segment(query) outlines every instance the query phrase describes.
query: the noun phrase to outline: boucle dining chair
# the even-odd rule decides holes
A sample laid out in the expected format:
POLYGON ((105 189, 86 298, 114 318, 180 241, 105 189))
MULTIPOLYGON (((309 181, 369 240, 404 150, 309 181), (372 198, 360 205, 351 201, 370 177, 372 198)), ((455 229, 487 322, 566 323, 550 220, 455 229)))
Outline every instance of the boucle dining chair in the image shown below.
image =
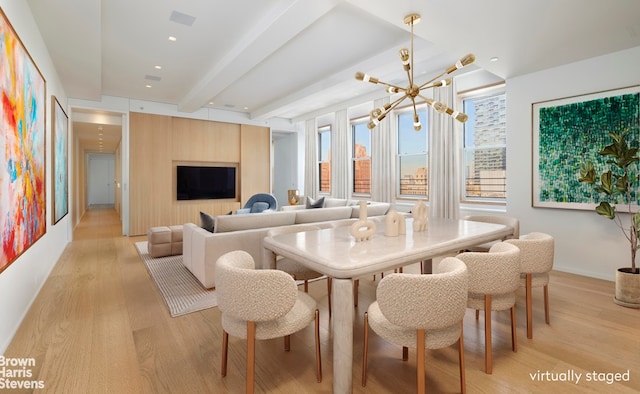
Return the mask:
POLYGON ((517 239, 511 239, 504 241, 516 245, 521 251, 520 284, 525 287, 526 301, 527 331, 527 337, 531 340, 533 336, 532 321, 532 288, 537 287, 543 287, 545 315, 546 324, 550 324, 550 314, 548 288, 549 278, 549 272, 552 270, 554 261, 554 238, 549 234, 538 232, 532 232, 521 236, 517 239))
POLYGON ((227 367, 228 335, 247 339, 246 374, 246 393, 254 393, 255 357, 255 341, 281 337, 285 337, 285 351, 290 351, 290 335, 307 327, 310 323, 315 321, 315 335, 316 371, 317 381, 321 383, 322 377, 319 332, 319 312, 316 306, 316 301, 309 295, 299 290, 293 278, 283 271, 267 269, 256 270, 254 261, 251 255, 245 251, 237 250, 222 255, 216 262, 216 293, 223 331, 221 374, 226 377, 227 367))
POLYGON ((466 393, 464 360, 463 321, 467 303, 468 285, 468 273, 466 265, 460 260, 454 257, 447 257, 439 265, 439 273, 429 275, 401 273, 395 273, 385 276, 378 284, 376 295, 377 300, 370 305, 364 317, 364 343, 362 375, 362 385, 366 387, 367 358, 369 335, 369 326, 380 336, 393 343, 403 347, 403 360, 408 360, 408 347, 416 347, 417 393, 425 393, 425 349, 435 349, 447 347, 458 341, 460 382, 461 392, 466 393))
POLYGON ((503 242, 499 242, 493 245, 488 252, 465 252, 456 256, 466 264, 469 272, 469 292, 467 306, 476 310, 476 319, 480 310, 484 310, 485 336, 485 370, 487 374, 492 374, 492 319, 491 312, 510 309, 511 315, 511 328, 512 350, 517 353, 517 340, 515 307, 516 303, 516 292, 519 287, 520 267, 520 250, 514 245, 503 242))
MULTIPOLYGON (((291 275, 296 280, 303 281, 304 293, 308 292, 308 281, 314 279, 323 277, 323 274, 312 270, 291 259, 280 256, 276 256, 276 269, 283 271, 291 275)), ((267 233, 267 237, 272 237, 277 235, 294 233, 315 230, 319 230, 320 226, 308 225, 299 225, 295 226, 281 226, 270 229, 267 233)), ((331 316, 331 278, 327 278, 328 300, 328 306, 329 316, 331 316)))
MULTIPOLYGON (((502 239, 519 238, 519 219, 510 216, 502 215, 469 215, 464 217, 464 220, 489 223, 501 224, 509 226, 513 228, 513 234, 502 239)), ((481 252, 486 252, 490 249, 492 245, 501 241, 495 241, 477 245, 467 248, 466 251, 481 252)))

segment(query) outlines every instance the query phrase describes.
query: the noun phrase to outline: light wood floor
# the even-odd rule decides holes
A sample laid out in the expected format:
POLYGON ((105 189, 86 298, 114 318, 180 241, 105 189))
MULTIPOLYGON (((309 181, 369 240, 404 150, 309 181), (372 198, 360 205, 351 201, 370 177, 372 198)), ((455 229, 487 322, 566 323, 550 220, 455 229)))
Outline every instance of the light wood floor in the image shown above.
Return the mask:
MULTIPOLYGON (((230 337, 229 371, 226 378, 220 377, 221 314, 214 308, 172 319, 134 247, 134 243, 145 238, 120 237, 120 224, 114 210, 88 210, 73 238, 42 289, 4 356, 34 358, 37 366, 31 368, 32 380, 43 380, 46 393, 239 393, 244 391, 245 342, 230 337)), ((613 304, 613 283, 553 271, 550 285, 551 325, 545 325, 541 289, 534 293, 534 339, 526 339, 523 291, 518 292, 518 353, 511 352, 508 311, 496 313, 493 320, 494 340, 494 366, 492 376, 484 373, 484 345, 483 320, 476 321, 472 310, 466 314, 464 330, 467 388, 469 393, 640 393, 640 310, 627 309, 613 304), (594 374, 628 372, 629 381, 611 383, 593 380, 594 374), (535 381, 532 376, 566 380, 566 376, 556 373, 582 374, 580 381, 535 381)), ((292 352, 284 353, 282 340, 258 341, 256 347, 256 391, 274 393, 330 393, 332 385, 332 355, 325 281, 310 284, 310 292, 319 302, 321 310, 323 381, 317 384, 314 374, 313 327, 292 336, 292 352)), ((360 386, 362 343, 362 316, 375 294, 375 281, 361 281, 356 317, 353 379, 355 393, 409 393, 415 391, 415 352, 411 349, 408 362, 401 362, 401 349, 371 334, 368 382, 366 389, 360 386)), ((456 347, 427 352, 427 390, 431 393, 459 392, 456 347)))

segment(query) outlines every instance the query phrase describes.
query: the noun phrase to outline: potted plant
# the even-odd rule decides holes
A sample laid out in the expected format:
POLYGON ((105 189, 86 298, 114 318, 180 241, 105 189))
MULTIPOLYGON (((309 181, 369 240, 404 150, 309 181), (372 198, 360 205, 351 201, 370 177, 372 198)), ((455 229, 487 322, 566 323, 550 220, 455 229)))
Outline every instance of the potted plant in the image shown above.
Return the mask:
POLYGON ((598 152, 599 155, 607 158, 606 162, 607 166, 596 178, 596 168, 592 162, 586 162, 580 170, 579 182, 593 185, 594 190, 603 198, 595 209, 596 213, 614 221, 629 242, 630 250, 631 266, 620 268, 616 272, 615 295, 614 301, 620 305, 636 308, 640 308, 640 270, 636 265, 636 254, 638 250, 638 239, 640 228, 640 212, 634 202, 637 197, 639 181, 638 164, 640 160, 638 153, 638 147, 630 147, 625 139, 631 130, 627 128, 618 133, 610 131, 609 136, 613 142, 598 152), (628 214, 621 215, 615 208, 621 205, 626 205, 628 214), (637 211, 633 211, 635 205, 637 211))

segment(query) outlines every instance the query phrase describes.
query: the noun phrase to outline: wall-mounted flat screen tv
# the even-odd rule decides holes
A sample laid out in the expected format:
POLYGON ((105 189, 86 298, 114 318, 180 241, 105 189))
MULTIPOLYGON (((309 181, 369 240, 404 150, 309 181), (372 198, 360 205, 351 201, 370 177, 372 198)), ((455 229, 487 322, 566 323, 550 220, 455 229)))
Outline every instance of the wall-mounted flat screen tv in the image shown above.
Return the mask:
POLYGON ((206 166, 177 166, 177 176, 176 180, 177 188, 177 200, 221 199, 236 198, 236 167, 222 167, 218 166, 214 167, 206 166))

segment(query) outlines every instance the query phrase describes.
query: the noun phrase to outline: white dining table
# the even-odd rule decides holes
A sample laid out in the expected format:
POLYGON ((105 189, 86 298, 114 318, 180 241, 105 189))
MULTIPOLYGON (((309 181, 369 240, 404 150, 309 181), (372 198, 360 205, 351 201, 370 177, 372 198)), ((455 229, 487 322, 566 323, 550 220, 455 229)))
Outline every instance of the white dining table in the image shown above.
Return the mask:
POLYGON ((333 278, 332 291, 332 316, 331 327, 333 342, 333 393, 352 393, 354 300, 353 287, 353 279, 372 274, 390 270, 421 261, 456 252, 471 246, 502 239, 514 233, 512 228, 501 224, 447 219, 429 219, 427 231, 416 232, 412 231, 412 219, 406 219, 406 234, 393 237, 384 235, 384 221, 376 223, 377 228, 371 239, 358 242, 350 234, 348 226, 285 234, 264 238, 263 268, 275 268, 275 256, 280 255, 291 259, 311 269, 333 278))

